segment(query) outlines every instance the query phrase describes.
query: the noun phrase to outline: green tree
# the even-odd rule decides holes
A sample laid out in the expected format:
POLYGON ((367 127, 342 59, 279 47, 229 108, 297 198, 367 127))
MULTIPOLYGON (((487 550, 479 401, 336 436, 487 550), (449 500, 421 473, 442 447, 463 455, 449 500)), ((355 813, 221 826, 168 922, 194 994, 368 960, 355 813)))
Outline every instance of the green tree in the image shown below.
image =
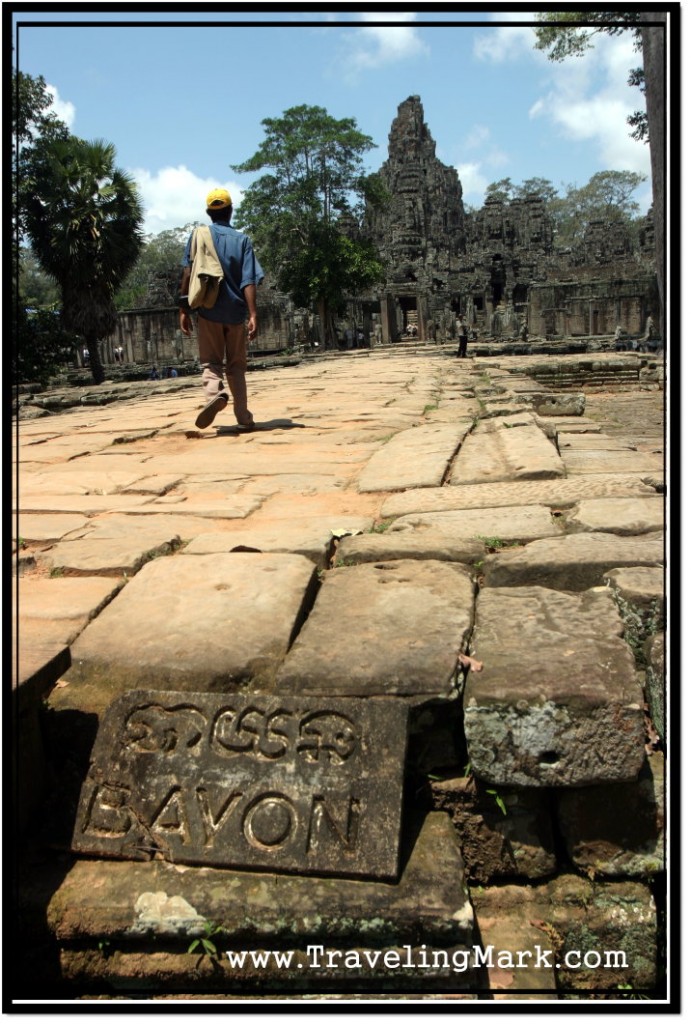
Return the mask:
POLYGON ((77 336, 67 331, 61 326, 59 312, 53 309, 44 308, 35 310, 23 310, 22 315, 15 318, 13 326, 12 370, 14 381, 38 382, 45 385, 65 364, 73 361, 78 340, 77 336))
POLYGON ((530 196, 537 195, 549 204, 558 197, 558 191, 551 182, 544 178, 536 177, 526 179, 521 185, 515 185, 509 177, 491 183, 486 187, 485 199, 498 199, 503 202, 508 202, 514 199, 524 200, 530 196))
POLYGON ((188 237, 197 224, 189 224, 185 226, 166 230, 154 235, 144 236, 142 249, 133 268, 129 271, 115 297, 117 309, 126 309, 176 304, 181 271, 181 255, 188 237))
POLYGON ((59 290, 53 279, 48 276, 41 268, 32 250, 27 247, 21 247, 19 254, 19 288, 18 292, 20 305, 26 308, 35 309, 55 308, 59 302, 59 290))
POLYGON ((112 145, 100 140, 89 142, 71 136, 34 145, 29 168, 36 190, 26 201, 26 228, 39 264, 56 282, 60 290, 62 304, 61 319, 63 328, 82 337, 88 349, 94 383, 101 383, 105 377, 97 344, 113 330, 117 319, 114 294, 139 255, 142 243, 140 232, 142 207, 132 179, 115 166, 115 151, 112 145))
POLYGON ((59 337, 56 316, 28 316, 27 307, 50 306, 58 295, 37 266, 33 253, 22 243, 25 236, 25 199, 35 191, 36 184, 31 174, 30 165, 35 146, 51 139, 69 137, 68 129, 51 110, 52 100, 43 77, 33 77, 15 70, 11 89, 12 158, 11 216, 12 220, 11 268, 13 281, 12 322, 12 369, 15 380, 46 381, 63 360, 67 346, 64 336, 59 337))
POLYGON ((231 169, 243 173, 269 170, 248 187, 236 215, 237 223, 251 234, 263 263, 274 276, 279 288, 289 294, 298 305, 317 305, 327 347, 336 343, 332 316, 348 295, 357 294, 380 277, 382 270, 372 246, 359 238, 358 226, 363 216, 365 203, 381 203, 385 197, 380 177, 363 173, 362 155, 375 146, 370 137, 358 131, 354 118, 333 119, 323 107, 302 105, 285 111, 282 117, 262 120, 266 136, 254 156, 231 169))
POLYGON ((644 175, 628 171, 602 171, 593 175, 585 186, 567 185, 564 197, 557 197, 549 203, 549 211, 555 223, 555 241, 558 246, 574 246, 582 241, 588 222, 597 219, 624 223, 633 236, 638 224, 638 206, 632 195, 641 183, 646 180, 644 175))
POLYGON ((514 196, 515 186, 509 177, 490 183, 487 187, 485 193, 485 201, 490 200, 499 200, 502 202, 509 202, 514 196))

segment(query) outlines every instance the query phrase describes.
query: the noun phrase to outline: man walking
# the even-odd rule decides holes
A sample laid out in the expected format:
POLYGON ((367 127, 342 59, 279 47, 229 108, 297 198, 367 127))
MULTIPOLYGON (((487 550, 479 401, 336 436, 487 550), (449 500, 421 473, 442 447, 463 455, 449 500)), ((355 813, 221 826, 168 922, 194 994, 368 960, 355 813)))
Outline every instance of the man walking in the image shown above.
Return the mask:
MULTIPOLYGON (((264 274, 248 237, 230 226, 232 211, 231 197, 227 190, 219 188, 211 191, 206 198, 206 211, 212 222, 210 229, 213 242, 224 273, 217 300, 211 308, 200 308, 197 324, 200 363, 202 368, 202 380, 207 402, 194 423, 201 429, 209 426, 228 403, 228 395, 224 387, 223 370, 224 365, 237 422, 251 429, 255 423, 247 405, 246 373, 247 361, 245 322, 247 318, 247 336, 251 340, 258 336, 256 289, 263 279, 264 274)), ((183 271, 180 287, 180 330, 189 337, 192 330, 188 293, 192 262, 191 255, 192 234, 188 240, 182 261, 183 271)))

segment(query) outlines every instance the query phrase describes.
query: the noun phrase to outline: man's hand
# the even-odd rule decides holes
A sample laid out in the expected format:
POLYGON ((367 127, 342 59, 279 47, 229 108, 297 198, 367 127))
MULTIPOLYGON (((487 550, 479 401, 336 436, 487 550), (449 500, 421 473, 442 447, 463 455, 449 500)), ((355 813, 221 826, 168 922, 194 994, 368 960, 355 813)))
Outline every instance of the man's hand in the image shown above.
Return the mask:
POLYGON ((248 336, 249 340, 253 340, 257 335, 258 331, 257 320, 257 314, 253 314, 249 316, 247 326, 248 332, 248 336))
POLYGON ((188 310, 180 309, 179 314, 179 323, 182 333, 187 336, 191 336, 193 327, 191 316, 188 310))

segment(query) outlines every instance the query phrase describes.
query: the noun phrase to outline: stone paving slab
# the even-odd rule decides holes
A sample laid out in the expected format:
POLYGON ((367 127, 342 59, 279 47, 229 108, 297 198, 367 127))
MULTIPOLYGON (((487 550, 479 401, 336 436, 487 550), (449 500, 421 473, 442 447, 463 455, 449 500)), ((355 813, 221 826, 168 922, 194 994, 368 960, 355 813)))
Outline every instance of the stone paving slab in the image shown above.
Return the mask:
POLYGON ((347 537, 340 541, 334 556, 334 565, 353 565, 370 562, 392 561, 403 559, 414 559, 458 562, 471 566, 483 558, 485 553, 485 544, 477 538, 454 537, 447 532, 431 528, 419 533, 412 530, 400 531, 389 530, 384 533, 368 533, 363 535, 347 537))
POLYGON ((324 579, 312 612, 277 675, 277 691, 283 693, 316 693, 324 695, 391 696, 450 696, 454 690, 458 656, 469 634, 472 620, 473 586, 469 573, 460 566, 445 562, 404 560, 333 569, 324 579))
POLYGON ((235 487, 231 484, 227 489, 225 495, 217 493, 223 490, 223 485, 209 485, 209 494, 181 493, 167 494, 150 500, 142 513, 172 512, 179 516, 193 516, 216 519, 244 519, 261 506, 262 500, 261 496, 236 493, 235 487))
POLYGON ((117 593, 123 582, 98 576, 48 579, 26 576, 19 589, 17 606, 13 606, 13 614, 18 616, 20 648, 22 645, 22 628, 31 621, 47 632, 55 628, 55 638, 66 644, 70 644, 91 619, 95 617, 117 593))
POLYGON ((580 451, 564 449, 561 456, 568 475, 622 472, 633 472, 641 474, 664 471, 664 459, 662 455, 656 455, 632 451, 602 451, 592 450, 580 451))
POLYGON ((527 409, 519 412, 515 412, 496 418, 490 418, 480 419, 477 423, 474 429, 474 435, 491 434, 495 433, 499 429, 513 428, 520 426, 533 426, 536 421, 534 414, 531 410, 527 409))
POLYGON ((407 739, 408 708, 403 701, 330 698, 137 691, 126 693, 112 703, 99 727, 87 777, 82 787, 71 844, 73 852, 132 860, 150 860, 152 849, 169 862, 394 880, 398 875, 403 777, 407 739))
POLYGON ((129 472, 125 471, 103 472, 85 471, 78 469, 69 471, 32 474, 22 485, 21 492, 23 498, 34 494, 43 495, 47 493, 54 495, 111 495, 127 490, 131 491, 134 483, 144 475, 141 470, 131 468, 129 472))
POLYGON ((525 586, 534 584, 569 591, 581 591, 601 584, 605 573, 612 569, 633 566, 658 566, 664 563, 664 540, 662 534, 649 534, 634 538, 593 532, 569 534, 561 538, 536 540, 519 549, 508 549, 487 557, 483 566, 484 578, 486 587, 525 586))
POLYGON ((635 451, 636 447, 630 440, 605 435, 586 432, 576 433, 557 430, 557 441, 560 452, 567 451, 577 452, 582 451, 635 451))
POLYGON ((663 530, 665 523, 665 501, 660 495, 641 498, 612 498, 588 499, 579 502, 565 514, 562 521, 567 532, 606 532, 622 535, 639 535, 663 530))
POLYGON ((536 422, 551 438, 561 432, 567 432, 571 434, 599 434, 602 429, 601 424, 585 416, 576 417, 564 416, 555 417, 536 415, 536 422))
POLYGON ((78 514, 50 514, 28 513, 19 515, 17 523, 17 517, 13 517, 13 525, 16 536, 26 542, 36 542, 57 541, 74 531, 84 528, 89 522, 86 516, 78 514))
POLYGON ((436 424, 417 427, 398 433, 373 455, 359 476, 358 489, 362 492, 401 490, 408 487, 440 486, 450 461, 471 428, 472 420, 459 425, 436 424))
MULTIPOLYGON (((477 989, 476 971, 454 972, 451 956, 471 949, 473 941, 473 913, 462 878, 462 865, 451 823, 445 814, 429 813, 414 841, 411 830, 400 880, 395 886, 385 882, 307 877, 205 868, 185 868, 159 861, 143 863, 76 861, 61 879, 46 879, 43 886, 52 894, 47 911, 47 922, 62 950, 63 976, 89 992, 96 981, 163 991, 188 991, 190 972, 197 969, 212 992, 289 989, 314 993, 323 985, 341 984, 349 991, 477 989), (219 950, 275 949, 296 952, 292 969, 270 963, 264 970, 248 964, 231 966, 227 955, 216 960, 186 953, 192 939, 205 936, 204 923, 212 920, 219 929, 213 940, 219 950), (367 950, 372 958, 359 969, 336 959, 328 969, 326 951, 336 948, 367 950), (448 950, 449 964, 436 970, 420 968, 429 949, 448 950), (398 967, 383 961, 384 951, 398 949, 398 967), (106 958, 96 947, 99 941, 113 951, 106 958), (151 951, 153 941, 161 952, 151 951)), ((43 893, 37 892, 37 905, 26 912, 46 916, 43 893)))
POLYGON ((175 524, 162 516, 148 517, 113 516, 94 520, 82 530, 59 542, 37 556, 39 564, 52 571, 86 575, 99 574, 119 575, 136 573, 148 559, 173 552, 180 544, 182 539, 175 529, 175 524))
POLYGON ((312 562, 299 555, 237 553, 161 558, 147 563, 103 612, 92 622, 73 645, 70 684, 61 694, 73 705, 82 706, 79 683, 92 684, 87 697, 103 708, 113 696, 133 688, 171 689, 195 692, 228 692, 250 685, 260 689, 270 685, 305 612, 317 574, 312 562))
POLYGON ((647 620, 654 616, 658 623, 665 621, 665 571, 663 567, 632 567, 614 569, 604 574, 604 582, 615 590, 626 603, 636 608, 641 615, 647 620))
POLYGON ((200 534, 184 550, 184 555, 210 554, 220 552, 228 552, 238 547, 247 547, 264 552, 285 552, 303 555, 322 567, 326 566, 334 539, 333 529, 350 530, 355 533, 368 530, 373 523, 370 517, 354 516, 316 516, 290 521, 258 522, 253 526, 231 532, 200 534))
POLYGON ((143 495, 132 495, 116 494, 112 495, 44 494, 29 494, 25 496, 21 491, 16 501, 13 511, 32 513, 74 513, 90 516, 105 513, 130 511, 143 506, 148 502, 149 498, 143 495))
POLYGON ((613 596, 604 587, 573 594, 526 586, 514 588, 483 588, 477 601, 474 640, 475 656, 485 664, 482 673, 469 673, 464 690, 465 732, 472 769, 480 778, 493 784, 525 786, 574 786, 630 781, 638 776, 644 757, 643 697, 631 650, 622 638, 623 626, 613 596))
POLYGON ((562 531, 546 507, 535 505, 526 507, 494 508, 409 514, 396 519, 389 532, 394 533, 411 531, 423 535, 430 530, 448 534, 450 538, 492 538, 508 543, 524 543, 538 538, 562 536, 562 531))
POLYGON ((566 476, 564 466, 555 447, 535 424, 505 428, 498 419, 494 431, 481 434, 472 434, 467 437, 453 463, 449 480, 450 485, 482 484, 495 481, 552 479, 566 476))
POLYGON ((474 485, 466 488, 449 487, 412 489, 386 498, 382 506, 381 514, 385 518, 396 517, 419 512, 439 512, 452 510, 540 504, 562 509, 586 498, 640 496, 656 494, 652 485, 643 482, 639 474, 599 474, 592 477, 580 477, 573 479, 509 481, 474 485))

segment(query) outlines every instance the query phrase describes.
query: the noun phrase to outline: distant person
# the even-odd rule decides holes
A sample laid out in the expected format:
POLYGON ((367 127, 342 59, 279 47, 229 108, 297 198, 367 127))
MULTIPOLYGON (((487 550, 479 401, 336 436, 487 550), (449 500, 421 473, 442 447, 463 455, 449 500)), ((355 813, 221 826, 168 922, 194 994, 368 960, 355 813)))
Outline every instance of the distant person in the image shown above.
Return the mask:
POLYGON ((462 322, 459 329, 459 343, 457 353, 457 358, 466 358, 467 354, 468 338, 468 329, 466 324, 462 322))
POLYGON ((169 370, 168 376, 171 378, 177 378, 178 374, 177 370, 173 367, 172 366, 169 370))
MULTIPOLYGON (((247 320, 247 337, 252 341, 258 334, 256 289, 265 276, 248 237, 230 226, 233 206, 230 195, 224 188, 212 189, 206 199, 206 212, 212 222, 210 229, 217 255, 225 273, 214 307, 198 309, 197 331, 203 386, 208 401, 195 420, 195 425, 202 429, 210 425, 228 403, 228 394, 224 386, 224 365, 237 422, 251 429, 254 425, 253 416, 247 405, 246 373, 247 359, 245 324, 247 320)), ((190 235, 182 260, 183 270, 180 287, 180 330, 187 336, 191 336, 192 324, 188 299, 188 292, 192 264, 191 253, 192 235, 190 235)))
POLYGON ((149 377, 150 380, 159 380, 160 378, 159 372, 155 364, 154 366, 153 364, 149 377))

